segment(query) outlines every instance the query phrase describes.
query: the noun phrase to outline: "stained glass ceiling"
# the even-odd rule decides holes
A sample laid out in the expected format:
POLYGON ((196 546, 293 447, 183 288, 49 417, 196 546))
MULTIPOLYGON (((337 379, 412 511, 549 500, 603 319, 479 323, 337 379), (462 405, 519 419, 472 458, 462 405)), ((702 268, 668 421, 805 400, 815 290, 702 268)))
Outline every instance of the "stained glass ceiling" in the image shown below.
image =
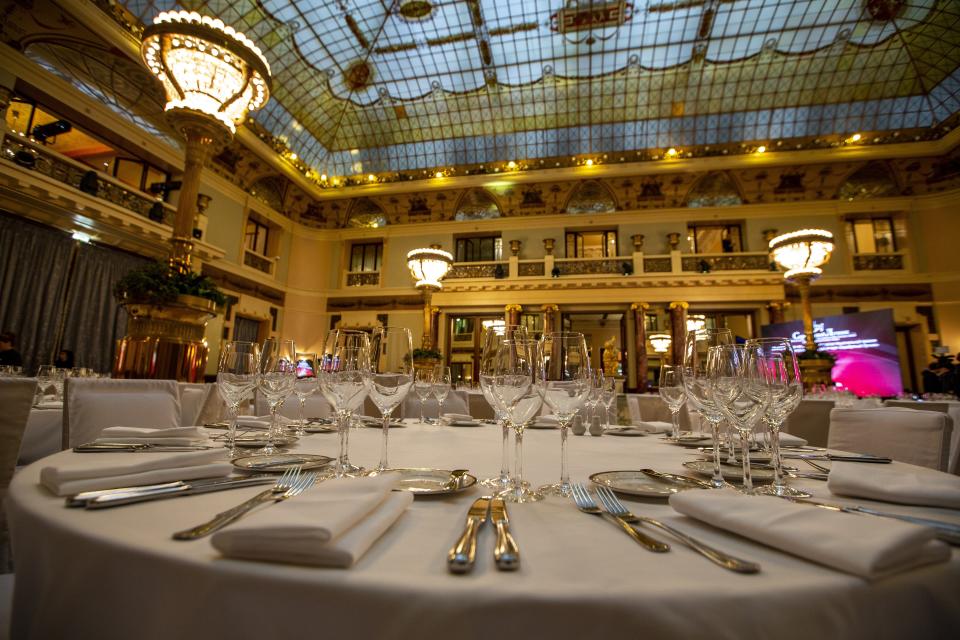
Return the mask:
POLYGON ((610 1, 568 0, 269 0, 121 0, 124 6, 147 24, 159 11, 180 6, 218 17, 255 40, 265 52, 274 74, 273 100, 253 117, 319 172, 334 175, 404 171, 543 158, 848 134, 935 128, 960 111, 960 4, 955 0, 661 0, 610 1))

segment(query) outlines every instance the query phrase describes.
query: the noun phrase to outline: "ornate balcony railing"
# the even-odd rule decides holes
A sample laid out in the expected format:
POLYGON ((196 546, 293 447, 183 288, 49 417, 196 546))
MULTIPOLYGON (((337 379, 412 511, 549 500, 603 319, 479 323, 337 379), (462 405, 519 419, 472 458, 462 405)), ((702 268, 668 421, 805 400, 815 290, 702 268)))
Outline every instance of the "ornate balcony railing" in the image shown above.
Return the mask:
POLYGON ((269 275, 273 275, 273 269, 276 261, 251 251, 245 250, 243 259, 244 265, 248 266, 269 275))
POLYGON ((671 259, 668 255, 663 257, 644 257, 643 264, 644 273, 670 273, 672 270, 672 264, 671 259))
POLYGON ((0 153, 1 157, 22 167, 33 170, 90 195, 110 202, 159 223, 171 225, 176 210, 171 206, 145 193, 128 186, 108 175, 36 143, 7 132, 4 136, 0 153))
POLYGON ((454 263, 445 277, 445 280, 455 279, 476 278, 506 278, 508 275, 508 262, 465 262, 463 263, 454 263))
POLYGON ((612 258, 567 258, 555 260, 555 266, 559 268, 561 276, 566 275, 624 274, 624 264, 628 264, 632 270, 632 257, 614 257, 612 258))
POLYGON ((348 287, 371 286, 377 286, 379 283, 379 277, 380 273, 377 271, 359 271, 357 272, 348 272, 346 276, 346 284, 348 287))
POLYGON ((756 270, 770 270, 770 255, 764 251, 754 253, 702 254, 684 255, 681 260, 682 271, 688 272, 733 271, 756 270))
POLYGON ((543 261, 530 261, 526 262, 518 262, 518 277, 530 277, 545 276, 545 266, 543 261))
POLYGON ((871 253, 869 254, 855 254, 853 257, 853 267, 855 271, 874 270, 900 270, 904 269, 904 263, 903 254, 895 253, 871 253))

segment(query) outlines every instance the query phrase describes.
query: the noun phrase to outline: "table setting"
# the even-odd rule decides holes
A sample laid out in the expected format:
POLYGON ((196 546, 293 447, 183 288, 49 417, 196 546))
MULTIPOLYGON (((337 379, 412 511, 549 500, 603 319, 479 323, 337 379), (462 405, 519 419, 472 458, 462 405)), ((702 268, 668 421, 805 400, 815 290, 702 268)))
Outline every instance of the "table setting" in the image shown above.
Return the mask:
POLYGON ((584 337, 557 333, 534 341, 508 326, 490 340, 480 367, 499 419, 455 429, 458 415, 432 422, 409 420, 394 434, 390 414, 417 380, 401 355, 390 362, 353 332, 333 332, 312 363, 318 386, 337 411, 337 434, 305 432, 278 452, 276 438, 289 430, 271 418, 273 451, 232 446, 238 434, 235 414, 227 430, 188 427, 155 431, 111 427, 93 445, 211 447, 192 450, 64 451, 24 468, 11 485, 10 516, 18 565, 32 569, 18 573, 16 630, 26 637, 54 637, 70 628, 100 629, 102 620, 83 606, 82 576, 97 579, 96 598, 124 604, 101 637, 160 637, 188 629, 214 637, 300 631, 317 614, 327 631, 394 637, 485 636, 489 630, 471 623, 478 616, 499 616, 509 637, 548 631, 563 638, 640 632, 657 637, 696 635, 709 627, 722 637, 765 637, 772 624, 787 638, 819 633, 859 637, 934 633, 960 621, 960 478, 902 463, 784 443, 775 427, 785 416, 768 412, 772 394, 794 393, 782 375, 787 354, 764 360, 763 348, 706 349, 705 381, 697 381, 699 362, 688 362, 679 385, 704 385, 691 395, 736 425, 736 438, 721 439, 719 427, 704 450, 683 446, 692 436, 673 424, 623 425, 644 434, 636 438, 568 437, 570 422, 591 389, 584 337), (376 383, 373 399, 384 413, 380 429, 351 429, 351 414, 376 383), (554 428, 530 429, 545 403, 555 420, 554 428), (249 606, 270 607, 267 619, 242 615, 249 606), (768 441, 750 436, 768 414, 768 441), (198 609, 193 603, 200 593, 221 593, 198 609), (733 445, 736 464, 727 463, 720 444, 733 445), (45 616, 34 615, 27 601, 45 606, 45 616), (808 462, 826 471, 796 472, 808 462), (781 377, 766 375, 772 360, 781 377))

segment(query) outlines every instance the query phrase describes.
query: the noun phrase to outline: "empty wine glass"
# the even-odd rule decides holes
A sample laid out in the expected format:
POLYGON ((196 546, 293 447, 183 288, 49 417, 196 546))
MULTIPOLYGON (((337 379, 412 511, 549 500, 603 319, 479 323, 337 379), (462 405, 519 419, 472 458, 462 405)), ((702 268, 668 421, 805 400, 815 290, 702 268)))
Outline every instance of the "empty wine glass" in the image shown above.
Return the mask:
POLYGON ((602 369, 591 369, 589 375, 589 391, 582 404, 585 411, 583 417, 587 420, 586 429, 591 430, 594 418, 603 400, 604 375, 602 369))
POLYGON ((305 425, 306 421, 304 413, 306 400, 319 390, 319 381, 316 373, 317 353, 298 353, 296 357, 296 380, 294 388, 294 392, 299 402, 298 424, 295 433, 298 437, 305 435, 305 425))
POLYGON ((525 327, 518 325, 501 325, 497 324, 485 328, 481 339, 480 370, 480 388, 485 398, 492 408, 501 431, 501 459, 500 472, 498 476, 481 480, 480 484, 504 491, 510 487, 509 455, 509 434, 511 429, 505 408, 494 391, 494 371, 497 361, 497 353, 503 340, 513 338, 527 339, 527 333, 525 327))
POLYGON ((270 426, 267 436, 267 444, 257 452, 262 455, 271 455, 277 452, 275 442, 282 434, 278 410, 286 398, 293 394, 296 382, 296 349, 293 340, 277 340, 270 338, 265 341, 261 351, 258 389, 266 398, 270 408, 271 418, 270 426))
POLYGON ((355 331, 333 330, 328 333, 320 361, 319 374, 321 391, 336 412, 338 419, 339 453, 334 474, 337 478, 355 474, 363 470, 350 463, 348 433, 350 426, 352 412, 361 405, 369 390, 371 377, 370 348, 369 336, 365 333, 355 331))
POLYGON ((504 407, 509 421, 515 432, 515 469, 510 490, 503 494, 504 500, 511 502, 524 503, 537 501, 543 498, 542 494, 530 491, 528 485, 523 479, 523 458, 522 447, 524 430, 529 421, 535 417, 542 405, 539 346, 534 340, 512 338, 503 340, 499 345, 493 370, 493 389, 499 401, 504 407))
POLYGON ((438 422, 443 414, 443 403, 450 393, 451 387, 451 371, 449 367, 438 365, 434 369, 432 393, 438 402, 438 422))
POLYGON ((797 497, 810 497, 811 494, 789 486, 784 477, 780 452, 779 434, 783 422, 798 407, 803 395, 803 387, 799 363, 789 340, 781 338, 763 338, 746 341, 747 346, 760 349, 765 360, 764 365, 767 371, 771 397, 763 416, 763 420, 769 430, 770 440, 771 461, 774 467, 774 483, 756 488, 755 493, 797 497))
POLYGON ((54 388, 55 399, 58 396, 56 388, 57 380, 60 379, 60 385, 62 389, 62 372, 53 365, 43 365, 38 368, 36 376, 38 382, 37 389, 37 402, 42 402, 47 394, 51 387, 54 388))
POLYGON ((416 369, 414 379, 414 390, 419 400, 420 408, 420 423, 426 422, 424 415, 424 404, 433 394, 433 369, 420 368, 422 369, 416 369))
POLYGON ((259 344, 242 341, 230 341, 223 344, 218 362, 217 389, 229 409, 230 421, 227 441, 228 455, 232 458, 237 455, 236 442, 236 430, 240 404, 249 397, 257 386, 260 354, 259 344))
POLYGON ((679 413, 686 400, 682 377, 682 368, 674 365, 662 365, 660 370, 659 383, 659 395, 671 411, 672 431, 670 439, 675 442, 680 439, 679 413))
MULTIPOLYGON (((567 466, 567 451, 566 446, 569 425, 574 415, 591 392, 591 371, 588 351, 583 334, 573 332, 545 333, 539 342, 540 368, 540 376, 539 383, 544 400, 556 417, 560 427, 561 441, 561 469, 560 482, 539 488, 540 493, 569 497, 572 493, 567 466)), ((601 405, 605 406, 602 397, 598 395, 601 405)))
POLYGON ((710 482, 716 489, 725 485, 721 471, 719 425, 724 419, 724 415, 714 401, 710 389, 707 367, 709 349, 715 346, 734 343, 732 333, 727 329, 703 329, 688 331, 685 343, 682 377, 685 393, 690 406, 700 413, 701 417, 709 422, 713 443, 713 455, 714 467, 713 476, 710 482))
POLYGON ((770 399, 770 390, 763 364, 762 350, 744 345, 718 345, 709 350, 708 361, 709 388, 716 405, 740 436, 743 483, 743 491, 753 493, 752 475, 750 464, 750 436, 763 414, 770 399))
POLYGON ((617 379, 611 375, 604 378, 601 388, 600 399, 600 405, 603 411, 603 420, 602 429, 607 429, 610 425, 610 412, 613 408, 617 398, 617 379))
POLYGON ((412 337, 409 329, 398 327, 380 327, 374 330, 371 341, 372 378, 369 395, 383 416, 381 457, 379 464, 372 474, 383 472, 388 469, 388 437, 391 414, 403 401, 413 384, 412 337))

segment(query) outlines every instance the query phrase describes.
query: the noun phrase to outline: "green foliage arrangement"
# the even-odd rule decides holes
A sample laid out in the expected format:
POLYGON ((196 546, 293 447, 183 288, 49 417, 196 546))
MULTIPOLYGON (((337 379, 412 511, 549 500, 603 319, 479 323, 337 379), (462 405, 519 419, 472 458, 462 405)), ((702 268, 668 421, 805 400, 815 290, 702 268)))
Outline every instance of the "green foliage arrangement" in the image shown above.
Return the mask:
POLYGON ((430 349, 417 348, 413 350, 413 356, 414 360, 441 359, 442 355, 439 351, 430 349))
POLYGON ((119 280, 114 288, 114 297, 122 303, 131 303, 162 305, 174 303, 178 295, 191 295, 207 299, 220 306, 225 305, 226 297, 209 277, 194 273, 182 274, 170 269, 166 263, 154 262, 132 271, 119 280))

